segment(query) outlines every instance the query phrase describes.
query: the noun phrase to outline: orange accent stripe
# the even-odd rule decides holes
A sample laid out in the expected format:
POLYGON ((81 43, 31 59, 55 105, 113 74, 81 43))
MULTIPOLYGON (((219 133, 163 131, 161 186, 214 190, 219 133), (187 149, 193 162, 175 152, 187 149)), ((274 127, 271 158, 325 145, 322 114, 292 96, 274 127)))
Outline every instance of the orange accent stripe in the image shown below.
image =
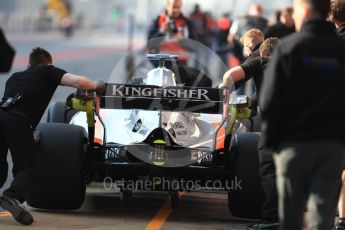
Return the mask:
POLYGON ((103 139, 98 138, 94 138, 94 143, 103 144, 103 139))
POLYGON ((223 127, 222 126, 218 133, 217 138, 216 148, 219 149, 224 148, 225 146, 225 128, 223 127))
POLYGON ((10 212, 0 212, 0 217, 8 217, 12 216, 10 212))
MULTIPOLYGON (((225 128, 222 126, 219 131, 217 137, 216 144, 216 148, 219 149, 224 148, 225 144, 225 128)), ((211 116, 212 122, 212 124, 214 128, 218 127, 219 123, 219 121, 213 116, 211 116)))
POLYGON ((171 205, 169 200, 164 203, 164 204, 158 212, 146 227, 145 230, 160 230, 163 225, 166 221, 170 215, 172 211, 171 205))
MULTIPOLYGON (((95 137, 94 142, 97 143, 102 144, 103 142, 103 127, 100 122, 97 116, 96 120, 95 131, 95 137)), ((106 120, 108 117, 110 113, 110 111, 108 110, 103 110, 99 112, 103 120, 106 120)))

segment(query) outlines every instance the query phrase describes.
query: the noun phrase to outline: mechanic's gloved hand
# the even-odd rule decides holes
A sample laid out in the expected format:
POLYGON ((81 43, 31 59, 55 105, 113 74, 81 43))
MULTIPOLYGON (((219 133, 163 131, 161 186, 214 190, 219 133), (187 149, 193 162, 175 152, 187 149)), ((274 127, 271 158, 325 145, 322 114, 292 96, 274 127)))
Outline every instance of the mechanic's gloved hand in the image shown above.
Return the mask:
POLYGON ((95 88, 96 93, 101 94, 105 91, 106 87, 105 83, 101 80, 97 80, 94 82, 96 85, 96 90, 95 88))

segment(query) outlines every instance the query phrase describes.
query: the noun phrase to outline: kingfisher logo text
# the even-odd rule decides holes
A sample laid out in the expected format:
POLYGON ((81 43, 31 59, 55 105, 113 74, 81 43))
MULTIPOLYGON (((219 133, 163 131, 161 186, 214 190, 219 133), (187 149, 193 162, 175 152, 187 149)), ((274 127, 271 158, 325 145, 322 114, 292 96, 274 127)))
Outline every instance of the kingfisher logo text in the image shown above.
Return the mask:
POLYGON ((175 99, 204 100, 209 101, 211 100, 208 95, 208 89, 189 89, 174 87, 161 88, 159 87, 132 86, 122 85, 112 85, 112 96, 125 97, 147 97, 160 98, 175 99))

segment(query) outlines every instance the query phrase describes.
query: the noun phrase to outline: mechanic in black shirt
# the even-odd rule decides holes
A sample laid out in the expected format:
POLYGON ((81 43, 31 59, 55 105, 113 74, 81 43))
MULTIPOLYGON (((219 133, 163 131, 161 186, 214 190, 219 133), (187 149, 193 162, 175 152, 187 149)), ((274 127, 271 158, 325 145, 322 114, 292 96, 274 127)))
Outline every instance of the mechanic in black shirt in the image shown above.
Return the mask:
MULTIPOLYGON (((273 152, 270 148, 266 148, 260 140, 258 147, 260 164, 259 170, 262 181, 262 184, 265 195, 265 200, 262 209, 262 220, 256 224, 252 224, 247 226, 247 230, 276 230, 278 227, 278 206, 276 186, 275 179, 276 177, 275 168, 272 156, 273 152)), ((271 54, 279 42, 279 38, 268 38, 261 44, 259 50, 261 55, 258 57, 251 58, 241 65, 242 70, 237 76, 241 75, 241 79, 247 80, 253 77, 257 90, 257 95, 260 95, 261 87, 261 83, 264 77, 264 71, 267 67, 269 63, 271 54)), ((237 81, 234 79, 226 79, 232 77, 231 73, 230 75, 224 77, 224 86, 231 86, 227 85, 232 81, 237 81)))
MULTIPOLYGON (((261 177, 262 185, 265 196, 265 198, 262 209, 262 218, 260 222, 256 224, 247 226, 247 230, 278 230, 278 198, 276 186, 276 170, 273 159, 273 150, 270 148, 265 146, 260 134, 260 139, 258 144, 259 162, 259 172, 261 177)), ((262 87, 262 82, 264 78, 264 72, 267 68, 270 62, 270 58, 272 53, 274 49, 279 43, 279 39, 275 37, 266 39, 260 46, 260 68, 253 73, 254 82, 258 85, 257 88, 257 96, 259 96, 261 92, 262 87)), ((254 122, 259 122, 259 126, 261 123, 261 117, 259 112, 254 122)))
MULTIPOLYGON (((260 49, 259 51, 260 46, 264 40, 264 36, 261 30, 256 29, 252 29, 247 31, 241 39, 241 41, 248 56, 244 63, 238 66, 232 68, 223 75, 223 81, 222 85, 225 87, 228 87, 235 83, 236 88, 241 87, 246 81, 250 79, 255 75, 257 75, 257 71, 261 71, 259 67, 261 62, 260 53, 260 49)), ((260 88, 260 84, 258 81, 259 85, 255 86, 260 88)))
POLYGON ((0 27, 0 73, 4 73, 8 72, 11 68, 13 59, 14 59, 15 53, 14 49, 11 46, 6 39, 4 34, 0 27))
POLYGON ((100 89, 103 85, 100 83, 95 83, 85 77, 72 74, 67 72, 52 65, 52 57, 47 51, 41 48, 34 48, 30 54, 29 59, 29 64, 27 70, 15 73, 10 77, 6 83, 5 93, 0 110, 0 167, 1 171, 0 178, 1 183, 0 187, 2 187, 7 177, 7 153, 10 149, 13 163, 13 173, 14 179, 9 188, 5 190, 0 198, 0 206, 11 213, 14 218, 21 224, 28 225, 33 222, 33 218, 29 212, 21 205, 25 200, 25 195, 30 187, 34 173, 32 167, 32 159, 35 148, 33 133, 49 103, 56 89, 59 85, 68 86, 84 90, 89 90, 100 89))
POLYGON ((265 138, 264 142, 266 146, 271 147, 278 152, 274 156, 277 173, 277 186, 278 190, 280 230, 287 230, 302 229, 305 204, 307 204, 307 221, 308 229, 323 230, 332 229, 338 199, 341 185, 341 173, 344 168, 345 154, 344 142, 345 138, 345 107, 341 100, 345 97, 345 42, 336 35, 334 25, 326 21, 330 7, 330 0, 294 0, 294 17, 297 33, 286 37, 275 50, 265 76, 260 97, 260 105, 262 116, 262 132, 265 138))
MULTIPOLYGON (((255 28, 249 30, 242 36, 240 40, 241 44, 243 44, 243 51, 244 56, 246 56, 245 62, 247 62, 253 58, 258 57, 260 56, 259 49, 260 45, 265 39, 264 35, 261 30, 255 28)), ((255 92, 255 88, 253 80, 249 81, 248 81, 242 80, 244 81, 240 81, 235 84, 237 90, 236 93, 238 95, 244 95, 247 90, 247 95, 248 93, 251 98, 255 92)))
MULTIPOLYGON (((345 39, 345 0, 333 0, 331 6, 330 17, 331 21, 336 25, 337 31, 338 36, 344 39, 345 39)), ((343 171, 342 176, 342 180, 343 182, 339 200, 338 204, 339 216, 339 217, 336 223, 335 230, 345 230, 345 171, 343 171)))
POLYGON ((275 24, 266 28, 264 31, 265 38, 275 37, 280 38, 282 38, 295 32, 294 23, 292 16, 294 10, 290 7, 288 7, 281 11, 281 12, 279 16, 279 21, 275 24))

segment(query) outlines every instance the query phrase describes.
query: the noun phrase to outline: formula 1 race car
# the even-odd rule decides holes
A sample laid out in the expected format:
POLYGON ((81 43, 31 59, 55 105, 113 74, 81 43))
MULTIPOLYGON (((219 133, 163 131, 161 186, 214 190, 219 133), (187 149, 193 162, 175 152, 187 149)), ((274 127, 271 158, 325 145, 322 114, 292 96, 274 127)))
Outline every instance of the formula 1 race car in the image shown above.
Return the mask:
POLYGON ((157 67, 149 71, 146 78, 131 84, 122 84, 106 83, 106 89, 102 94, 86 91, 78 91, 67 98, 66 102, 54 102, 49 109, 48 122, 39 124, 36 134, 38 150, 34 160, 36 179, 27 199, 29 205, 36 208, 54 210, 71 210, 80 208, 84 201, 87 185, 94 181, 100 182, 121 181, 119 185, 121 198, 126 205, 132 201, 132 190, 168 191, 170 195, 172 207, 177 207, 179 199, 178 192, 185 191, 221 190, 228 192, 228 206, 232 215, 241 218, 260 218, 263 195, 258 169, 258 159, 257 146, 259 134, 248 130, 242 132, 238 121, 251 118, 256 115, 256 108, 250 108, 247 96, 230 97, 229 89, 194 86, 181 86, 176 83, 175 73, 166 67, 166 63, 175 61, 177 56, 157 54, 146 57, 154 63, 157 63, 157 67), (134 182, 144 182, 151 181, 149 188, 129 185, 134 182))

